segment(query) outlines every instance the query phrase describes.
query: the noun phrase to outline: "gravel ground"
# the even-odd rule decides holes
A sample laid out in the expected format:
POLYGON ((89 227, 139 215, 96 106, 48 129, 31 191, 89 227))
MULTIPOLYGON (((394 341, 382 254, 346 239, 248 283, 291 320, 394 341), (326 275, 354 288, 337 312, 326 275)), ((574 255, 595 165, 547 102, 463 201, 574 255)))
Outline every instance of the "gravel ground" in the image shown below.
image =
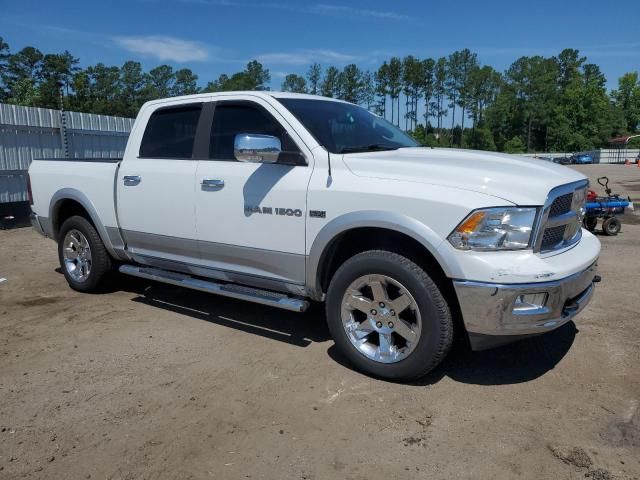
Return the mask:
MULTIPOLYGON (((625 217, 619 237, 600 237, 603 247, 599 270, 604 278, 590 306, 573 322, 550 334, 491 351, 472 353, 461 343, 438 370, 416 384, 402 385, 372 379, 351 370, 334 350, 319 305, 300 315, 133 279, 122 279, 114 293, 84 296, 69 289, 58 269, 54 243, 24 228, 0 232, 0 295, 0 478, 97 479, 401 479, 430 478, 640 479, 640 327, 638 310, 640 216, 625 217)), ((640 168, 620 166, 580 166, 591 177, 609 174, 613 189, 640 199, 640 168)))

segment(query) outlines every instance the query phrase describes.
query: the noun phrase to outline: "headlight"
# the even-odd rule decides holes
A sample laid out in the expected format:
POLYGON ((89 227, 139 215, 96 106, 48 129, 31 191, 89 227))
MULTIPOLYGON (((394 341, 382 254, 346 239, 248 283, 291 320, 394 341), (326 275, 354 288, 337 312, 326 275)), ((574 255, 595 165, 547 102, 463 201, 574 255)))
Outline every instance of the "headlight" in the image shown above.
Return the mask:
POLYGON ((448 240, 454 247, 463 250, 502 250, 525 249, 529 247, 533 227, 537 212, 536 208, 501 207, 480 209, 473 212, 449 235, 448 240))

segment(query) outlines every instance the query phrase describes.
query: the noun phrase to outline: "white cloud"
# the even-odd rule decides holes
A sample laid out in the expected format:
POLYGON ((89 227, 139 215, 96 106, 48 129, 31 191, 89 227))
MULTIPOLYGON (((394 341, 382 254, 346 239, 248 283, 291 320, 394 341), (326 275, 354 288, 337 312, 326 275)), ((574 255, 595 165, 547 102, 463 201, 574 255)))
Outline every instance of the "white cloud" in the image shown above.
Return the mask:
POLYGON ((185 62, 194 61, 206 61, 209 57, 209 53, 206 47, 198 42, 190 41, 168 36, 154 35, 148 36, 125 36, 113 37, 113 41, 121 47, 133 53, 154 57, 163 61, 185 62))
POLYGON ((307 65, 316 62, 324 62, 347 63, 357 61, 358 57, 351 55, 325 49, 311 49, 285 53, 268 53, 260 55, 256 58, 261 62, 282 65, 307 65))
POLYGON ((339 16, 349 16, 356 17, 360 16, 365 17, 371 17, 395 20, 410 20, 409 15, 401 14, 395 12, 356 8, 350 6, 330 4, 316 4, 310 7, 310 11, 320 14, 339 16))
POLYGON ((344 17, 370 17, 389 20, 396 20, 413 22, 414 19, 408 15, 386 10, 375 10, 363 8, 357 8, 346 5, 321 3, 307 4, 294 4, 278 2, 256 2, 244 0, 180 0, 186 3, 190 3, 219 6, 223 7, 246 8, 261 8, 327 16, 344 17))

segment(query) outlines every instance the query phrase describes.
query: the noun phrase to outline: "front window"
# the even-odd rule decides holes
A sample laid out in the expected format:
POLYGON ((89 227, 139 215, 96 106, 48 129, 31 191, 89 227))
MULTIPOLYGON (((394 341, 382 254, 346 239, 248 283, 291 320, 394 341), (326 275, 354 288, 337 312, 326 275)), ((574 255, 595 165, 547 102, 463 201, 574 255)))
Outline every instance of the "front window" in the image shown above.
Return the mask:
POLYGON ((299 152, 298 148, 281 125, 267 111, 255 104, 244 101, 238 102, 227 101, 216 104, 211 131, 209 158, 217 160, 235 160, 234 153, 234 141, 237 134, 261 134, 277 137, 281 142, 283 152, 299 152))
POLYGON ((277 100, 284 105, 305 127, 323 147, 332 153, 351 153, 380 150, 394 150, 399 148, 420 146, 417 142, 392 124, 361 107, 352 104, 334 101, 288 98, 281 98, 277 100))

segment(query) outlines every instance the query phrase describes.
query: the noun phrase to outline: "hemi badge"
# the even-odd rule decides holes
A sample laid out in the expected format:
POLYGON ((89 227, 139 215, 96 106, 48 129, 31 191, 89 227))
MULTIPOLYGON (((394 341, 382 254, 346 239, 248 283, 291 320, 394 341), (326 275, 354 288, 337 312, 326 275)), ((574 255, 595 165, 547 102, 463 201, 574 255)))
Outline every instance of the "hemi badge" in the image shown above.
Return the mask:
POLYGON ((314 210, 310 210, 309 213, 310 217, 315 218, 326 218, 326 211, 314 210))

